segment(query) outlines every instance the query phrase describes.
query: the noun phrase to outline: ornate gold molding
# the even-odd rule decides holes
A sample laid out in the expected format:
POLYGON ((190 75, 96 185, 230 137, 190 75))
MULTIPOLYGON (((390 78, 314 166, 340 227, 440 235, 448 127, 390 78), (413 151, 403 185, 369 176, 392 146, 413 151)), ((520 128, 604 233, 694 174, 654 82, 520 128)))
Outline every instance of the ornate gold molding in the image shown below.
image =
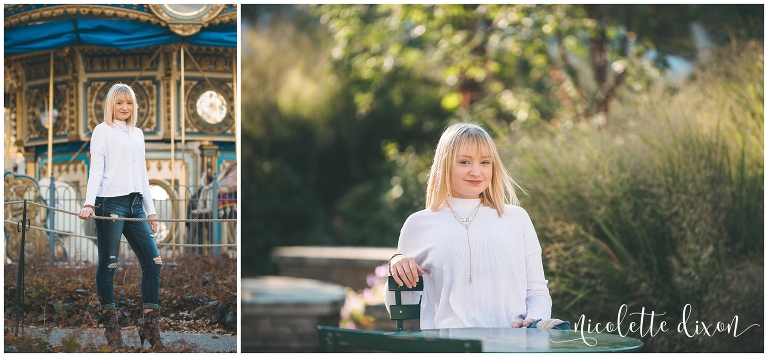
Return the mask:
MULTIPOLYGON (((135 9, 121 8, 99 5, 55 5, 52 6, 31 10, 18 14, 7 16, 4 21, 5 28, 11 27, 32 22, 66 16, 73 16, 77 14, 85 15, 100 16, 123 18, 144 22, 148 21, 153 24, 159 23, 163 26, 168 25, 152 13, 144 12, 135 9)), ((28 5, 17 5, 20 6, 30 6, 28 5)))
POLYGON ((172 31, 182 36, 190 36, 200 31, 203 27, 207 27, 210 24, 216 25, 222 22, 228 22, 233 19, 231 15, 235 15, 234 19, 236 20, 236 12, 225 14, 219 18, 219 14, 226 9, 226 4, 211 4, 187 5, 185 6, 197 7, 187 13, 172 7, 181 5, 151 4, 147 6, 158 18, 165 22, 172 31))
POLYGON ((5 63, 4 68, 4 88, 5 92, 11 92, 19 89, 22 85, 22 78, 20 69, 13 63, 5 63))
POLYGON ((152 59, 152 54, 148 52, 141 53, 121 53, 89 54, 83 54, 82 59, 85 73, 106 72, 118 72, 137 71, 143 68, 146 70, 157 70, 159 63, 158 59, 152 59))
MULTIPOLYGON (((54 122, 53 128, 55 136, 68 135, 74 126, 74 122, 76 113, 73 90, 75 90, 74 83, 68 81, 56 83, 54 87, 54 101, 57 106, 58 116, 54 122)), ((25 144, 32 140, 39 140, 47 136, 47 132, 48 128, 41 122, 41 118, 43 104, 48 98, 48 87, 41 87, 27 88, 26 93, 27 109, 26 107, 27 116, 25 132, 25 144)), ((53 142, 59 142, 66 141, 66 139, 56 138, 53 142)))
POLYGON ((169 24, 169 28, 174 32, 182 36, 189 36, 194 34, 198 32, 202 29, 203 25, 201 24, 194 24, 187 23, 183 24, 169 24))
POLYGON ((210 81, 216 88, 210 88, 207 81, 186 81, 186 85, 189 89, 185 94, 184 105, 186 105, 185 118, 188 132, 199 132, 211 135, 219 135, 224 134, 231 130, 234 126, 234 92, 231 87, 231 83, 223 82, 216 80, 210 81), (201 94, 210 90, 217 92, 224 100, 226 107, 226 113, 223 119, 217 123, 212 123, 208 122, 198 113, 197 106, 197 102, 201 94))
MULTIPOLYGON (((60 17, 70 17, 78 14, 86 16, 88 15, 96 17, 100 16, 134 20, 167 26, 173 31, 183 36, 189 35, 177 32, 176 28, 186 33, 190 30, 190 26, 179 26, 186 22, 193 22, 198 23, 199 29, 188 34, 194 34, 204 27, 237 21, 237 11, 221 13, 227 5, 219 4, 206 5, 206 12, 198 18, 188 19, 173 16, 162 7, 167 5, 152 4, 144 6, 144 11, 139 10, 138 5, 126 5, 122 7, 82 4, 84 5, 52 5, 34 9, 35 5, 15 5, 24 9, 21 13, 6 15, 4 21, 4 27, 7 28, 34 22, 54 19, 60 17), (30 10, 26 10, 26 7, 34 7, 30 10)), ((13 9, 6 8, 6 12, 13 9)))

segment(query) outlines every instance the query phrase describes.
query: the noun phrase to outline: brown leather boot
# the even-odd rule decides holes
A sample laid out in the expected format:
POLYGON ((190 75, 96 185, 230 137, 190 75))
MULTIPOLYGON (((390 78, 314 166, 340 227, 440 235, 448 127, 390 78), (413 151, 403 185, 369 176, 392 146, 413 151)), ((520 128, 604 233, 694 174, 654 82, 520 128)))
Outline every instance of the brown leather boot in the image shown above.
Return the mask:
POLYGON ((158 348, 164 348, 163 344, 160 337, 159 326, 159 311, 153 310, 144 314, 144 323, 140 327, 138 332, 140 337, 141 347, 143 348, 144 340, 147 340, 151 346, 158 348))
POLYGON ((121 331, 118 320, 118 313, 117 309, 112 311, 108 311, 105 316, 106 320, 104 324, 105 326, 105 330, 104 334, 106 338, 109 345, 114 348, 119 348, 123 347, 123 341, 121 331))

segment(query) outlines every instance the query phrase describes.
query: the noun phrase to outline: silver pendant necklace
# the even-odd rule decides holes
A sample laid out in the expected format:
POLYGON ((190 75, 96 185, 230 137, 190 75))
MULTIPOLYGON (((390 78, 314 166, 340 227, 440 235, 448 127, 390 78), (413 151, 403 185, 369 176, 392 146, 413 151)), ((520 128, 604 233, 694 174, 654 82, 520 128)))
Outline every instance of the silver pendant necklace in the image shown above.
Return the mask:
POLYGON ((478 204, 470 214, 470 215, 465 218, 460 217, 453 209, 447 201, 446 202, 448 207, 457 221, 465 227, 469 252, 469 283, 472 284, 472 255, 470 239, 469 226, 479 211, 482 202, 478 203, 478 204))

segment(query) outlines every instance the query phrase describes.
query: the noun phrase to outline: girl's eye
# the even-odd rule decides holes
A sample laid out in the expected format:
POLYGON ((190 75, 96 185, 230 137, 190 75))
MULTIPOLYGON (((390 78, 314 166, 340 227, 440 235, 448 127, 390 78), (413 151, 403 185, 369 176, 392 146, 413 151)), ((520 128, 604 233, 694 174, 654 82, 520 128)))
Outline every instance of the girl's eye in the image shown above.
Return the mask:
POLYGON ((490 164, 490 161, 483 161, 482 164, 486 165, 490 164))

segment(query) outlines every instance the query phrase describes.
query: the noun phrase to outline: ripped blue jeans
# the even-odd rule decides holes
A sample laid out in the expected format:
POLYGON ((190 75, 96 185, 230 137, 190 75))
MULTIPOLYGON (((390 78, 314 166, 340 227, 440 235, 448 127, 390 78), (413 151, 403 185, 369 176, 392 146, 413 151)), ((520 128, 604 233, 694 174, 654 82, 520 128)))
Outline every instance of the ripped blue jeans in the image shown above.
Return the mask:
MULTIPOLYGON (((144 221, 105 220, 95 219, 98 249, 98 263, 96 273, 96 286, 102 310, 115 310, 113 281, 118 262, 120 239, 123 234, 138 258, 142 270, 141 285, 143 308, 159 310, 158 300, 162 262, 149 223, 144 221)), ((135 192, 124 196, 112 197, 97 197, 95 201, 95 215, 103 217, 146 218, 142 202, 142 195, 135 192)))

